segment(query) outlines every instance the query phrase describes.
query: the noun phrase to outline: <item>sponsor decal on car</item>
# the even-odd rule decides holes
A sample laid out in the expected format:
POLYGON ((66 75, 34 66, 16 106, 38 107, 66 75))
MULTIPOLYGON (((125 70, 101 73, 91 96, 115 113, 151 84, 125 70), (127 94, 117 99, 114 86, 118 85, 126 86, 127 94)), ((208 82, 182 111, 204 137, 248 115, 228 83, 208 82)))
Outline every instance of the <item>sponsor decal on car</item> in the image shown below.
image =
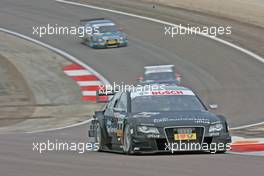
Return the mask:
POLYGON ((156 123, 168 122, 181 121, 194 121, 192 122, 196 123, 210 124, 210 122, 208 119, 200 118, 156 118, 158 119, 153 119, 153 122, 156 123))
POLYGON ((153 95, 194 95, 194 93, 192 91, 188 90, 164 90, 160 91, 154 91, 150 93, 153 95))

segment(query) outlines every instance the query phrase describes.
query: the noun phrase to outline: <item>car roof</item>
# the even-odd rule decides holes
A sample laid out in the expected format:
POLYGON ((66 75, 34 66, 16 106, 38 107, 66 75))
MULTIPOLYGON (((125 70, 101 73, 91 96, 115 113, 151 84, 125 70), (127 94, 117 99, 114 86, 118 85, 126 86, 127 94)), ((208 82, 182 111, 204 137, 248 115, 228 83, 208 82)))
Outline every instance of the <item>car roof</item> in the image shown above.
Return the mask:
POLYGON ((174 72, 174 65, 158 65, 154 66, 148 66, 144 67, 144 74, 154 73, 167 72, 174 72))

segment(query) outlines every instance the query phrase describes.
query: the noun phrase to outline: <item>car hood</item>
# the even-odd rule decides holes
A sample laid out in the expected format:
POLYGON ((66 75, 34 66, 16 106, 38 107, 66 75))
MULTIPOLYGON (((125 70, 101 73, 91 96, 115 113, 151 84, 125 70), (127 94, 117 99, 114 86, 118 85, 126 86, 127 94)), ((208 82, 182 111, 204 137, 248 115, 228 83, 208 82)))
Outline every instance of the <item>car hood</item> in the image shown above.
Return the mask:
POLYGON ((208 125, 220 122, 220 119, 214 114, 207 111, 191 111, 185 112, 146 112, 136 113, 132 114, 132 118, 131 119, 138 125, 148 125, 160 127, 173 126, 208 126, 208 125))
POLYGON ((113 38, 117 38, 125 36, 124 35, 124 33, 122 32, 106 32, 108 33, 99 34, 95 36, 102 38, 104 37, 113 38))

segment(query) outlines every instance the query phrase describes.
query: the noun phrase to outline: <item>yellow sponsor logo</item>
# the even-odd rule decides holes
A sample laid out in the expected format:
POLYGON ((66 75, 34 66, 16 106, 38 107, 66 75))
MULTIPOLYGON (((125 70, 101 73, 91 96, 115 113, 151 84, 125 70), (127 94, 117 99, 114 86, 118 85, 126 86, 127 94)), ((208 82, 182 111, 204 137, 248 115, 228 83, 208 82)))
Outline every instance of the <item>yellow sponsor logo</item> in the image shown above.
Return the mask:
POLYGON ((174 134, 174 140, 178 141, 181 140, 196 140, 197 138, 197 134, 196 133, 192 133, 190 134, 174 134))
POLYGON ((110 40, 106 43, 111 45, 112 44, 116 44, 117 43, 116 40, 110 40))
POLYGON ((123 130, 117 130, 117 135, 118 137, 122 137, 123 135, 123 130))

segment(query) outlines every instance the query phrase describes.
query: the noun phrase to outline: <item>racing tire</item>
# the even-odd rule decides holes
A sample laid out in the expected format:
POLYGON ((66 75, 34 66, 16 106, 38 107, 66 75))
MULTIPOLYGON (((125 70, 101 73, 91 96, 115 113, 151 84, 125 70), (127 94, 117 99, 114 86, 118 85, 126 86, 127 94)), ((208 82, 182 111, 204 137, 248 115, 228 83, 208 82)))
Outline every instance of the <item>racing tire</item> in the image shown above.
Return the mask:
POLYGON ((129 125, 126 125, 124 129, 124 134, 123 141, 124 145, 123 143, 123 149, 124 153, 128 155, 133 154, 132 151, 132 138, 131 134, 130 127, 129 125))
POLYGON ((97 122, 96 127, 95 144, 96 143, 98 143, 98 148, 97 152, 103 151, 102 150, 102 130, 99 122, 97 122))

